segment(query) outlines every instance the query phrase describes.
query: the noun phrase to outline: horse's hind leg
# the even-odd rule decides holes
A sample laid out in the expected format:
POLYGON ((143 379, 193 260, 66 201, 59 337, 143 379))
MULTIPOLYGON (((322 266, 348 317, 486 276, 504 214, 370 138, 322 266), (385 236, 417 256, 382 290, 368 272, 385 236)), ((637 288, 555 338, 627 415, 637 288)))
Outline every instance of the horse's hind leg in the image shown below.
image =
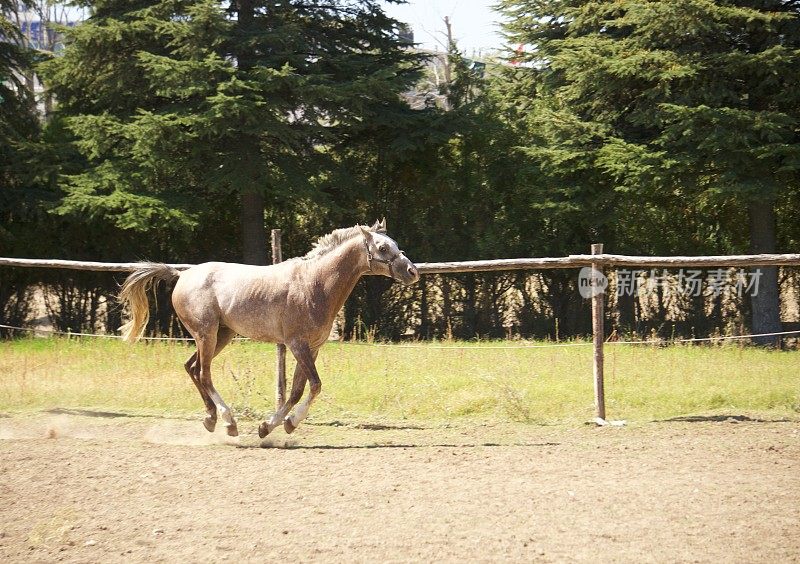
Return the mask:
POLYGON ((197 362, 200 368, 200 385, 215 407, 215 411, 226 422, 227 432, 229 436, 238 436, 238 430, 232 412, 214 387, 211 377, 211 363, 214 357, 231 341, 235 334, 233 330, 220 326, 217 333, 195 339, 197 344, 197 362))
POLYGON ((214 431, 217 419, 217 414, 216 407, 200 381, 200 365, 198 361, 198 354, 196 350, 186 362, 184 366, 192 381, 196 387, 205 405, 207 415, 203 422, 204 427, 210 432, 214 431))
MULTIPOLYGON (((203 422, 205 428, 210 432, 214 431, 217 419, 217 407, 206 389, 206 387, 202 385, 200 377, 201 373, 197 350, 192 355, 186 362, 184 366, 192 381, 195 385, 206 407, 207 415, 203 422)), ((217 332, 215 348, 214 349, 214 357, 216 357, 223 348, 229 344, 235 335, 235 332, 225 327, 220 327, 217 332)))

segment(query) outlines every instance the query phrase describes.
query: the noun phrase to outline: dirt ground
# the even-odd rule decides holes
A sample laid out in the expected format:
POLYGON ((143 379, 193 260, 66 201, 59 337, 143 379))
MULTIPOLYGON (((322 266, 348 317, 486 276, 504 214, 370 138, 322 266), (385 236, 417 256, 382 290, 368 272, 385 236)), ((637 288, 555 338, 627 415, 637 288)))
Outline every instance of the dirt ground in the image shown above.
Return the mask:
POLYGON ((301 426, 291 438, 280 432, 264 445, 257 437, 255 422, 241 422, 242 438, 206 434, 199 420, 134 417, 112 413, 62 411, 30 416, 0 417, 0 561, 147 562, 278 561, 596 561, 601 559, 622 562, 800 561, 800 421, 763 421, 747 416, 697 418, 614 428, 455 424, 444 426, 326 422, 301 426))

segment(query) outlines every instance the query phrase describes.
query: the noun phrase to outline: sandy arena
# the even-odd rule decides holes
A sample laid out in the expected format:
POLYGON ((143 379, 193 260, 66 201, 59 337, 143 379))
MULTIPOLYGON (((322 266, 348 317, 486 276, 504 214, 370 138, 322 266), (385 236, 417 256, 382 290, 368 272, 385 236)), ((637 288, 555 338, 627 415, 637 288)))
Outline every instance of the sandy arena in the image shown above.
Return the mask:
POLYGON ((265 446, 257 439, 255 422, 241 421, 242 438, 206 434, 199 420, 144 418, 111 413, 60 411, 37 416, 0 418, 0 561, 147 562, 286 561, 596 561, 600 559, 622 562, 783 562, 800 561, 800 421, 763 421, 743 416, 649 423, 621 428, 454 424, 449 426, 326 424, 303 425, 291 438, 278 431, 265 446))

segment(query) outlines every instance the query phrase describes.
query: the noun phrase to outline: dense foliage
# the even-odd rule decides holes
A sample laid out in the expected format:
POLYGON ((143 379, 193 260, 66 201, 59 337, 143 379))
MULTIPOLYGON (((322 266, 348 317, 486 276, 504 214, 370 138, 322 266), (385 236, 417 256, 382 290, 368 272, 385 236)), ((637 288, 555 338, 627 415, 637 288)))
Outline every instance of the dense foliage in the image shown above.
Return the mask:
MULTIPOLYGON (((33 52, 22 45, 22 33, 13 17, 18 7, 14 0, 0 0, 0 248, 7 252, 22 252, 23 243, 30 231, 30 224, 37 215, 37 190, 25 168, 30 146, 39 133, 38 123, 35 113, 33 94, 24 78, 33 65, 33 52)), ((0 317, 11 323, 20 323, 28 316, 30 295, 23 277, 7 271, 0 271, 0 317)))
MULTIPOLYGON (((800 241, 798 197, 800 158, 800 2, 788 0, 673 0, 653 1, 503 0, 498 7, 505 18, 508 43, 525 48, 481 67, 469 63, 453 44, 445 60, 427 60, 402 42, 399 26, 372 0, 241 0, 229 4, 208 0, 84 0, 89 18, 79 26, 63 29, 66 49, 35 67, 58 104, 42 128, 34 118, 30 94, 18 79, 5 80, 0 115, 0 255, 182 262, 227 260, 268 262, 266 229, 283 228, 285 257, 304 253, 316 237, 334 228, 387 216, 390 232, 416 261, 583 254, 592 242, 603 242, 607 251, 634 254, 712 254, 791 251, 800 241), (420 92, 434 64, 446 64, 449 81, 413 110, 407 102, 409 91, 420 92)), ((384 279, 364 279, 344 309, 345 335, 495 337, 509 335, 563 337, 588 333, 588 308, 577 292, 575 272, 545 271, 534 275, 513 273, 426 277, 413 289, 402 289, 384 279)), ((735 329, 780 330, 779 286, 788 291, 797 280, 789 271, 764 270, 757 298, 710 294, 674 299, 661 290, 649 296, 609 294, 612 330, 622 333, 701 334, 735 329)), ((115 282, 108 277, 48 275, 49 312, 61 328, 94 328, 102 318, 115 329, 119 312, 101 306, 112 299, 115 282)), ((4 26, 0 75, 30 63, 4 26)), ((176 330, 163 291, 153 329, 176 330)), ((28 288, 21 272, 11 272, 4 288, 28 288)), ((0 304, 14 304, 26 302, 0 292, 0 304)))
MULTIPOLYGON (((776 252, 775 222, 779 199, 792 200, 797 191, 800 149, 797 136, 800 123, 800 3, 784 0, 711 2, 707 0, 582 2, 508 0, 502 4, 510 18, 509 31, 513 41, 537 46, 526 58, 537 70, 526 93, 533 107, 531 129, 545 138, 528 146, 526 151, 560 181, 546 197, 558 207, 582 212, 599 211, 591 227, 615 247, 634 252, 729 252, 746 249, 745 241, 753 252, 776 252), (616 222, 629 221, 627 203, 635 202, 648 228, 645 232, 618 228, 616 222), (576 199, 576 189, 588 197, 576 199), (739 216, 750 218, 743 227, 739 216)), ((761 290, 754 299, 753 329, 757 332, 780 331, 777 270, 768 267, 761 278, 761 290)))

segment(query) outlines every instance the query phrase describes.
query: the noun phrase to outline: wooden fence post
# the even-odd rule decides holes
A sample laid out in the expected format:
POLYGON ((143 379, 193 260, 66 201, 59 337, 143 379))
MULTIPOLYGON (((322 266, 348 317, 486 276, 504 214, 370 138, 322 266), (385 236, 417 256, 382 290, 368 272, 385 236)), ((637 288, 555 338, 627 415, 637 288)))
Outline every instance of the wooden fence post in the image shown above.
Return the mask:
MULTIPOLYGON (((606 418, 604 387, 603 363, 604 327, 604 288, 593 288, 592 299, 593 358, 593 367, 596 417, 604 422, 606 418)), ((593 282, 596 273, 603 273, 602 263, 591 263, 593 282)), ((591 244, 591 255, 603 254, 603 244, 591 244)))
MULTIPOLYGON (((286 377, 286 344, 277 344, 277 350, 276 369, 277 375, 276 410, 281 408, 285 401, 286 377)), ((281 233, 281 229, 271 229, 271 242, 273 265, 282 262, 281 233)))

